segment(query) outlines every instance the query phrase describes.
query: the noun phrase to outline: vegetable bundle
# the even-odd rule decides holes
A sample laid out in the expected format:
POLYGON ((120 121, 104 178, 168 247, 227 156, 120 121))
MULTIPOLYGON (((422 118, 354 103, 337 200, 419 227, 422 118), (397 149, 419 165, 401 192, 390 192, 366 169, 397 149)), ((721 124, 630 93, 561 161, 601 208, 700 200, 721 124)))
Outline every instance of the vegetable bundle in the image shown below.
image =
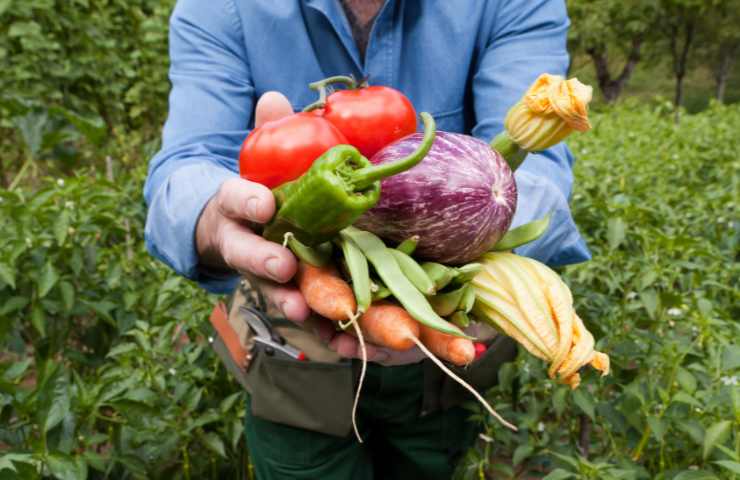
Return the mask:
MULTIPOLYGON (((482 396, 446 367, 442 360, 461 367, 470 364, 485 347, 463 332, 473 322, 486 323, 515 339, 532 354, 552 364, 548 373, 575 388, 581 381, 577 370, 589 363, 606 374, 609 369, 609 357, 593 349, 595 341, 573 309, 571 292, 554 272, 538 262, 505 252, 540 237, 548 227, 549 217, 509 230, 518 200, 513 172, 529 152, 536 152, 557 143, 572 132, 589 130, 587 107, 592 90, 576 81, 543 74, 505 117, 506 130, 489 144, 465 135, 437 132, 433 118, 423 112, 424 134, 415 133, 415 111, 403 94, 387 87, 366 87, 347 77, 333 77, 311 85, 321 97, 303 113, 256 128, 245 141, 239 162, 244 178, 266 178, 275 195, 278 211, 262 234, 273 241, 283 241, 300 259, 296 281, 310 308, 357 336, 364 356, 364 339, 380 346, 403 351, 416 346, 450 376, 464 386, 504 425, 516 429, 492 409, 482 396), (275 141, 286 137, 281 125, 306 127, 294 145, 298 145, 296 164, 282 170, 263 172, 266 152, 274 152, 282 163, 290 156, 275 141), (351 88, 327 95, 327 85, 338 82, 351 88), (315 145, 304 132, 322 132, 315 145), (305 161, 316 149, 325 150, 315 160, 305 161)), ((364 360, 355 403, 356 407, 366 366, 364 360)))

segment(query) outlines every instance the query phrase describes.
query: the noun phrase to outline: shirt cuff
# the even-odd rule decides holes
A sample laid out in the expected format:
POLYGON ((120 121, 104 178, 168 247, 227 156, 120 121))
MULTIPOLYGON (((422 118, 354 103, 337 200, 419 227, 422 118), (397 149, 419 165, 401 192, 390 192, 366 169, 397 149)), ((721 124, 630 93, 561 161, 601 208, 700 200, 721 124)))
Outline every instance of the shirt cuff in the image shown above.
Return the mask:
POLYGON ((591 255, 575 224, 567 201, 561 190, 552 182, 548 179, 524 170, 518 170, 515 174, 518 192, 517 205, 511 228, 542 218, 551 212, 550 224, 548 230, 538 239, 514 250, 517 254, 535 259, 551 266, 559 266, 583 262, 590 259, 591 255))
POLYGON ((217 275, 198 268, 198 256, 195 243, 195 231, 198 219, 206 204, 218 190, 224 181, 236 175, 233 171, 217 166, 210 162, 192 163, 179 167, 163 181, 150 201, 145 229, 145 243, 149 252, 181 275, 196 281, 205 289, 214 293, 226 293, 232 291, 238 279, 237 275, 217 275))

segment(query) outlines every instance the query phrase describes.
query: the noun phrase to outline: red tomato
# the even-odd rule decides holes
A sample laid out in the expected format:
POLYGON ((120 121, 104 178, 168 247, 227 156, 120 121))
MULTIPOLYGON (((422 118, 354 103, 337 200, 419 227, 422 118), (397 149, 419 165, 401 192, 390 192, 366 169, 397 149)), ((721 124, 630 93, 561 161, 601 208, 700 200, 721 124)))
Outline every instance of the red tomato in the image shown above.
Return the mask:
POLYGON ((240 177, 274 188, 282 184, 297 178, 307 171, 315 160, 330 148, 340 144, 348 144, 347 138, 331 123, 322 117, 309 113, 297 113, 290 116, 266 123, 249 134, 242 145, 240 153, 240 177))
POLYGON ((365 157, 370 158, 378 151, 389 144, 416 131, 417 116, 413 106, 407 97, 393 88, 381 86, 371 86, 363 88, 336 91, 327 97, 323 115, 342 132, 350 144, 356 147, 365 157))

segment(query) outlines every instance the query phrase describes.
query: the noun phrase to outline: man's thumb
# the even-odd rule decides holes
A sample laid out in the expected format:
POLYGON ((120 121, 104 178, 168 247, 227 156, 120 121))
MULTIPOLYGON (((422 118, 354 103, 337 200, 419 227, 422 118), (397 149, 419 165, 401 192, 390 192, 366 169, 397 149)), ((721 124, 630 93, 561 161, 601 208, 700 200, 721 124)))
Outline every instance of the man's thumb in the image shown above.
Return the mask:
POLYGON ((255 127, 259 127, 267 122, 276 120, 290 115, 294 113, 291 105, 288 99, 282 93, 275 91, 270 91, 263 94, 258 100, 255 111, 255 127))

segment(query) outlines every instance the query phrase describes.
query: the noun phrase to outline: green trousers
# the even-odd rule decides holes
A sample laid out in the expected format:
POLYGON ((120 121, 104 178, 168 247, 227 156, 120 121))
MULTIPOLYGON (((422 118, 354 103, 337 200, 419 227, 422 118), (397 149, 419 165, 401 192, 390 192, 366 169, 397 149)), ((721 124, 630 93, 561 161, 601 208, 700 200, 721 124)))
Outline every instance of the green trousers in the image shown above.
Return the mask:
POLYGON ((474 442, 479 425, 468 420, 471 411, 458 407, 421 416, 421 409, 424 384, 422 364, 391 367, 369 364, 358 412, 358 424, 364 443, 359 444, 353 433, 343 438, 296 428, 260 419, 252 415, 249 398, 247 402, 246 429, 247 448, 258 480, 445 480, 450 479, 459 459, 474 442))

